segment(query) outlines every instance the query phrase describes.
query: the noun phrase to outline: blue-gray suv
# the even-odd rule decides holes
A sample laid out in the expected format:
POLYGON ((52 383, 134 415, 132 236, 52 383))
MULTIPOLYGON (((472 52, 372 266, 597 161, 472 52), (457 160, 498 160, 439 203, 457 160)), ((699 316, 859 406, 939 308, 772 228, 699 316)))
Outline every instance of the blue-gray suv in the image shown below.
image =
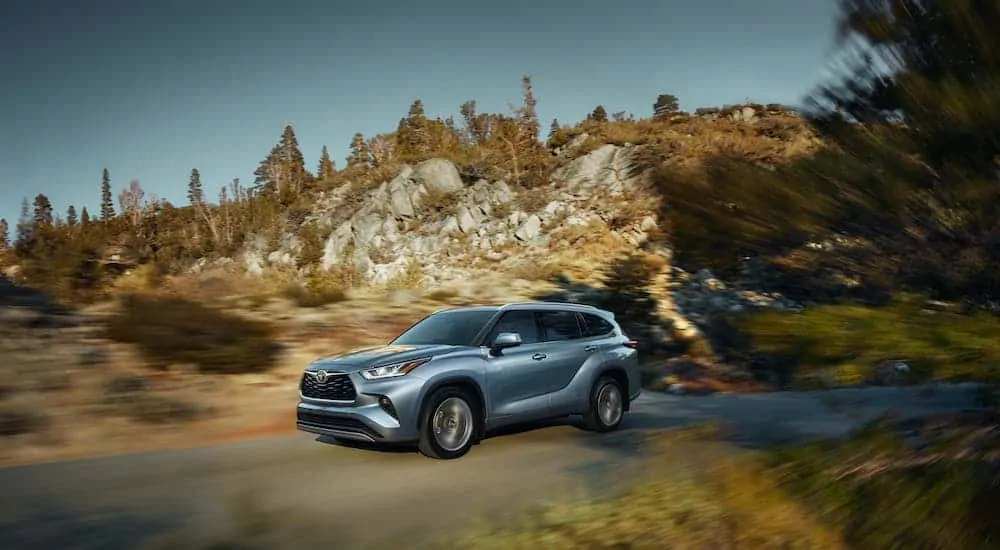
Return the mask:
POLYGON ((625 335, 611 312, 585 305, 545 302, 529 302, 503 305, 453 308, 434 312, 416 323, 388 344, 317 360, 306 368, 301 381, 297 418, 297 429, 338 439, 377 443, 416 443, 422 453, 433 458, 450 459, 461 457, 490 430, 506 425, 581 414, 587 428, 601 433, 616 429, 640 391, 637 344, 625 335))

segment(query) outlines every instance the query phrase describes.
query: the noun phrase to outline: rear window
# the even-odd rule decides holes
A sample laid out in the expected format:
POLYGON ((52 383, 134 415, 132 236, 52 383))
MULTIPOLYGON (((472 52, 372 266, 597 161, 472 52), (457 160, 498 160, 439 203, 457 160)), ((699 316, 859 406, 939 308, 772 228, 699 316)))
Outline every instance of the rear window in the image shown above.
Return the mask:
POLYGON ((576 339, 581 338, 581 330, 575 313, 570 311, 539 311, 538 316, 539 324, 541 325, 543 341, 556 341, 576 339))
POLYGON ((584 322, 583 327, 584 337, 591 337, 608 336, 612 334, 615 329, 614 325, 602 317, 597 315, 586 313, 581 313, 584 322))

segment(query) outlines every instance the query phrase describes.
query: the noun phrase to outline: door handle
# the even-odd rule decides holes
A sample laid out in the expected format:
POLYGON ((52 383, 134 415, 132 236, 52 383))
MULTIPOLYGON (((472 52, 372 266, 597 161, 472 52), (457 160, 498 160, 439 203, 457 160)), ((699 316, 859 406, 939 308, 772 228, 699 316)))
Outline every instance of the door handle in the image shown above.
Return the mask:
POLYGON ((584 352, 591 353, 597 351, 597 346, 593 345, 589 345, 584 348, 584 352))
POLYGON ((539 361, 544 359, 548 356, 547 355, 543 353, 537 353, 532 356, 533 361, 534 360, 539 361))

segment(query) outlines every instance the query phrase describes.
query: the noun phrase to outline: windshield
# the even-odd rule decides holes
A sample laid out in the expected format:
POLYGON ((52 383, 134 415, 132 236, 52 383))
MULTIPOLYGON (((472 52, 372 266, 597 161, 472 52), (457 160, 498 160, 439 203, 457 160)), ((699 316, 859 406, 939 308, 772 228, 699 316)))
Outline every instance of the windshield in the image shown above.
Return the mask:
POLYGON ((495 314, 496 310, 454 310, 441 312, 429 315, 396 338, 390 344, 409 345, 443 345, 472 346, 476 344, 475 338, 495 314))

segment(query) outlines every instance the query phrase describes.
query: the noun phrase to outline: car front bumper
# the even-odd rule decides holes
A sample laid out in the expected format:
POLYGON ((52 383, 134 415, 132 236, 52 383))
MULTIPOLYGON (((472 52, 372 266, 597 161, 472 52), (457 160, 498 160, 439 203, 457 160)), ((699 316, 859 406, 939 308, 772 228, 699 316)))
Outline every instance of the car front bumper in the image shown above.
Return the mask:
POLYGON ((367 381, 359 373, 351 373, 350 378, 355 387, 357 398, 349 403, 328 401, 306 397, 301 392, 297 410, 296 428, 309 433, 371 443, 403 443, 416 441, 419 437, 418 422, 420 403, 419 397, 424 381, 412 375, 377 381, 367 381))

